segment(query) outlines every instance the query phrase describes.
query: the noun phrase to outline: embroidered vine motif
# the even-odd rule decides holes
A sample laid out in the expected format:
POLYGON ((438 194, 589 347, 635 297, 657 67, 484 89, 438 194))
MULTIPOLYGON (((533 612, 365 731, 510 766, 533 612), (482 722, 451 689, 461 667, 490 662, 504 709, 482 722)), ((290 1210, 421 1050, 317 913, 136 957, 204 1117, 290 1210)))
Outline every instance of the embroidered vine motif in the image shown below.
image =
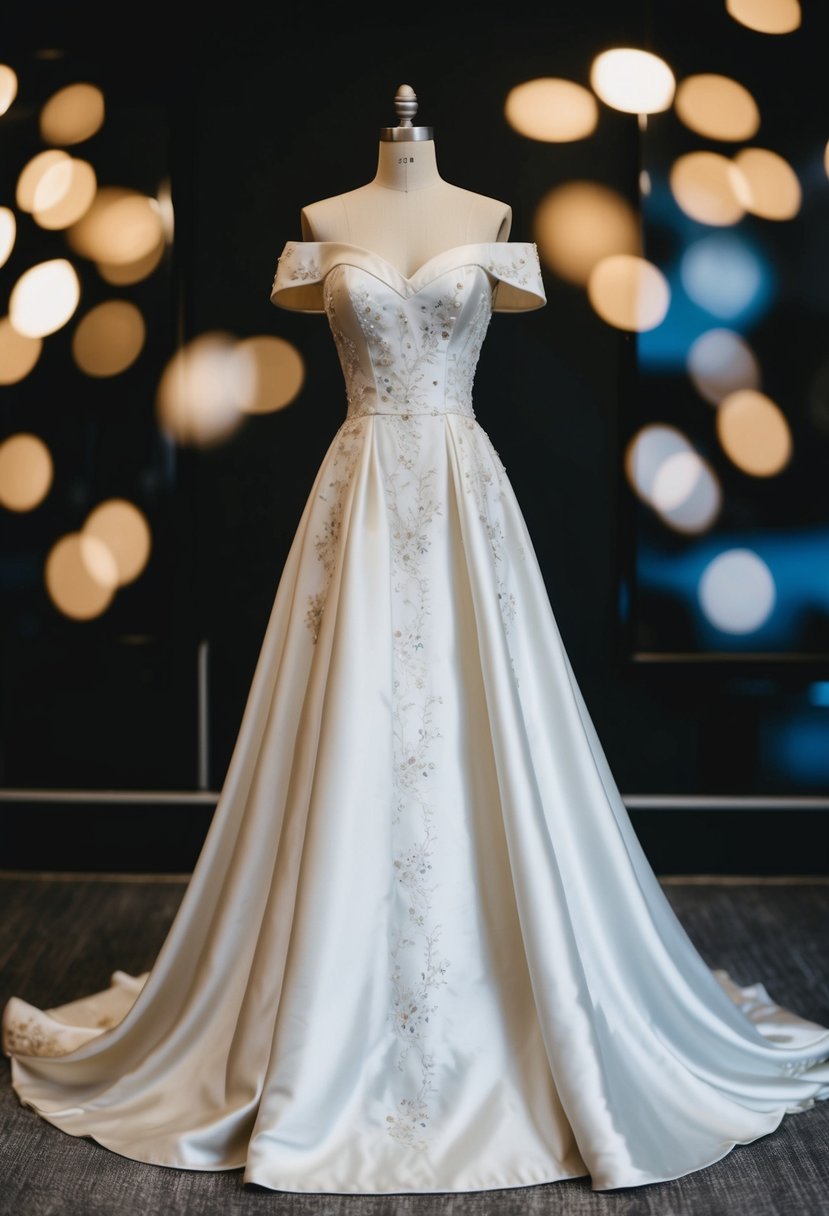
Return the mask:
POLYGON ((344 268, 340 266, 334 268, 326 278, 323 290, 324 306, 344 377, 347 404, 348 408, 347 418, 353 418, 370 412, 365 406, 367 397, 371 395, 371 385, 367 378, 363 365, 365 360, 361 358, 360 349, 339 316, 337 300, 339 293, 339 281, 344 268))
MULTIPOLYGON (((492 292, 482 288, 477 294, 473 315, 463 324, 467 334, 466 342, 459 350, 450 352, 447 365, 445 400, 457 406, 459 411, 474 417, 472 397, 474 377, 483 343, 492 317, 492 292)), ((481 278, 480 272, 476 277, 481 278)))
POLYGON ((430 1017, 436 1012, 435 991, 444 984, 448 962, 440 950, 441 924, 434 922, 431 872, 436 836, 430 788, 435 767, 431 747, 440 734, 432 712, 442 699, 431 686, 428 653, 430 614, 430 581, 424 559, 430 550, 432 526, 440 510, 435 484, 436 468, 421 468, 418 458, 421 433, 416 414, 387 419, 398 440, 398 467, 386 475, 386 498, 392 526, 391 543, 393 589, 393 747, 395 803, 392 815, 395 843, 394 866, 402 922, 392 926, 390 944, 392 997, 391 1016, 400 1047, 397 1067, 414 1087, 386 1117, 388 1133, 399 1142, 420 1151, 426 1148, 435 1065, 429 1042, 430 1017))
MULTIPOLYGON (((498 590, 499 607, 507 634, 516 614, 516 599, 507 586, 505 567, 505 538, 502 526, 503 511, 502 504, 506 475, 502 462, 487 436, 480 430, 469 444, 464 437, 463 431, 460 427, 457 432, 466 488, 475 502, 479 518, 486 532, 492 554, 498 590), (485 459, 482 445, 486 445, 491 457, 489 461, 485 459)), ((467 422, 464 429, 471 431, 474 425, 467 422)), ((523 556, 523 548, 519 548, 518 553, 523 556)))
POLYGON ((328 506, 320 528, 314 538, 314 546, 322 568, 322 581, 318 591, 308 595, 305 620, 315 644, 318 639, 325 605, 336 564, 341 534, 346 495, 351 484, 361 449, 362 424, 348 420, 339 428, 328 480, 318 494, 319 499, 328 506))
POLYGON ((442 375, 430 372, 442 359, 462 303, 456 291, 447 291, 437 297, 417 295, 413 317, 403 302, 386 310, 386 316, 372 308, 371 297, 364 291, 354 293, 356 312, 366 339, 373 366, 378 369, 377 384, 380 402, 387 407, 391 405, 403 411, 430 411, 435 401, 435 388, 439 388, 442 375), (385 329, 377 328, 385 320, 385 329))

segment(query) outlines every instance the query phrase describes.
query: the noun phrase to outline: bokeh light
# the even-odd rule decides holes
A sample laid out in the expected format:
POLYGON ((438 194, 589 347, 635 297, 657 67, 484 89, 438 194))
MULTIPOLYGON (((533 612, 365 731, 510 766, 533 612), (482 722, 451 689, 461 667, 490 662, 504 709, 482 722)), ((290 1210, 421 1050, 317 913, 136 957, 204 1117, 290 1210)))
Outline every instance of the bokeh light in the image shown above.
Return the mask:
POLYGON ((241 425, 247 416, 239 409, 239 363, 236 351, 237 341, 232 335, 218 331, 211 331, 193 339, 180 348, 168 362, 162 373, 156 393, 156 413, 159 426, 166 435, 179 444, 198 447, 210 447, 227 440, 241 425))
POLYGON ((12 290, 9 303, 9 315, 13 326, 20 334, 30 337, 42 337, 54 332, 66 324, 76 309, 80 298, 80 283, 75 269, 67 259, 57 258, 33 266, 20 277, 12 290))
POLYGON ((734 320, 753 306, 764 291, 764 271, 754 251, 742 241, 729 234, 717 234, 691 243, 683 252, 680 261, 680 279, 688 297, 701 307, 722 320, 734 320))
POLYGON ((801 10, 799 0, 726 0, 726 10, 737 22, 755 31, 771 34, 786 34, 799 28, 802 20, 801 10))
POLYGON ((301 390, 305 377, 304 362, 300 353, 293 344, 279 337, 264 334, 239 341, 236 348, 236 357, 238 364, 238 408, 247 413, 265 413, 281 409, 293 401, 301 390))
POLYGON ((747 211, 761 217, 774 220, 787 220, 793 218, 800 209, 802 193, 798 177, 791 165, 780 155, 768 149, 758 148, 744 148, 735 155, 734 162, 741 174, 746 192, 743 200, 747 211))
POLYGON ((4 114, 9 108, 17 95, 18 87, 18 79, 16 74, 12 68, 5 64, 0 64, 0 115, 4 114))
POLYGON ((160 265, 165 249, 165 240, 162 236, 148 253, 130 262, 118 263, 96 262, 96 268, 99 274, 106 282, 117 286, 130 285, 145 279, 160 265))
POLYGON ((52 230, 63 229, 78 221, 88 210, 94 199, 97 187, 97 181, 94 169, 88 162, 75 158, 68 157, 52 165, 41 175, 34 192, 32 211, 35 220, 43 228, 52 230))
POLYGON ((671 167, 669 175, 670 190, 679 207, 691 218, 705 224, 721 226, 733 225, 743 217, 748 189, 732 159, 719 153, 708 151, 696 151, 679 156, 671 167))
POLYGON ((12 324, 10 318, 7 316, 0 319, 0 385, 8 385, 19 382, 29 374, 36 364, 41 354, 43 343, 40 337, 29 337, 19 333, 12 324))
POLYGON ((590 274, 587 286, 588 297, 597 314, 610 325, 629 331, 643 331, 653 329, 661 323, 667 313, 670 302, 670 289, 667 279, 660 269, 645 258, 627 254, 618 254, 604 258, 596 264, 590 274))
POLYGON ((745 472, 758 477, 767 477, 778 473, 789 463, 792 453, 792 438, 787 419, 777 404, 766 395, 754 389, 739 389, 726 396, 717 408, 716 429, 720 444, 733 463, 745 472))
POLYGON ((565 142, 583 139, 595 130, 598 120, 598 106, 594 94, 583 86, 563 78, 545 77, 527 81, 512 88, 507 96, 505 104, 505 117, 514 130, 528 138, 548 142, 565 142))
POLYGON ((684 78, 677 87, 674 103, 677 116, 690 130, 709 138, 726 141, 741 141, 753 138, 760 126, 760 113, 755 99, 746 87, 730 77, 712 73, 701 73, 684 78))
POLYGON ((707 564, 699 580, 698 591, 699 604, 706 618, 717 628, 728 633, 743 634, 754 632, 769 618, 776 601, 776 588, 771 571, 759 555, 749 548, 733 548, 720 553, 707 564))
POLYGON ((724 327, 716 327, 707 330, 696 338, 688 351, 687 368, 690 379, 701 396, 712 404, 717 405, 730 393, 743 388, 759 388, 761 381, 761 371, 756 355, 745 339, 735 331, 724 327))
POLYGON ((628 483, 641 499, 649 504, 653 504, 653 488, 660 468, 666 460, 678 454, 693 452, 693 447, 688 438, 674 425, 659 423, 649 423, 639 429, 628 442, 625 449, 624 467, 628 483))
POLYGON ((590 71, 590 83, 599 98, 611 107, 627 113, 642 114, 666 111, 671 105, 675 94, 676 82, 672 70, 662 58, 650 52, 639 49, 619 47, 601 53, 593 60, 590 71))
POLYGON ((18 176, 15 194, 16 203, 20 210, 30 213, 34 210, 36 192, 39 184, 44 176, 55 166, 70 160, 69 154, 59 149, 47 149, 33 156, 26 164, 18 176))
POLYGON ((677 428, 669 424, 653 423, 642 427, 627 444, 624 463, 628 482, 640 498, 651 507, 665 525, 680 533, 700 533, 709 528, 719 515, 722 505, 722 493, 718 478, 709 462, 701 457, 684 434, 677 428))
POLYGON ((13 211, 8 207, 0 206, 0 266, 5 265, 13 250, 16 237, 16 218, 13 211))
POLYGON ((118 584, 118 572, 115 560, 108 546, 95 536, 74 532, 65 534, 55 542, 47 555, 44 567, 44 580, 47 592, 56 608, 66 616, 78 620, 89 620, 101 615, 111 603, 118 584))
POLYGON ((102 502, 90 512, 82 528, 83 536, 95 538, 105 546, 112 556, 117 572, 117 585, 122 586, 135 580, 144 570, 149 559, 151 548, 151 529, 143 512, 130 501, 122 498, 114 498, 102 502))
POLYGON ((155 200, 135 190, 118 186, 100 187, 90 207, 82 218, 67 229, 67 239, 74 252, 93 261, 119 265, 135 262, 151 253, 163 239, 163 229, 159 206, 155 200))
POLYGON ((169 245, 173 243, 175 232, 175 210, 172 195, 172 185, 169 177, 165 177, 160 183, 156 193, 156 202, 160 217, 164 241, 169 245))
POLYGON ((79 368, 90 376, 107 377, 119 374, 134 363, 143 348, 146 334, 146 327, 140 310, 131 302, 124 300, 110 300, 97 305, 79 321, 72 338, 72 354, 79 368))
POLYGON ((619 192, 605 185, 577 179, 551 189, 541 200, 534 215, 534 233, 540 259, 563 279, 580 286, 586 285, 593 267, 606 256, 624 253, 638 255, 641 251, 639 222, 632 206, 619 192))
POLYGON ((697 534, 709 529, 716 520, 722 508, 722 489, 713 467, 695 451, 676 453, 668 457, 660 467, 654 481, 652 505, 664 524, 678 533, 697 534))
POLYGON ((41 110, 39 123, 42 140, 46 143, 57 145, 68 145, 81 142, 89 138, 99 130, 103 123, 105 115, 104 97, 100 89, 89 83, 76 83, 63 88, 51 96, 41 110))
POLYGON ((48 447, 39 436, 25 431, 10 436, 0 444, 0 503, 9 510, 17 512, 31 511, 43 501, 51 488, 54 474, 53 461, 48 447))

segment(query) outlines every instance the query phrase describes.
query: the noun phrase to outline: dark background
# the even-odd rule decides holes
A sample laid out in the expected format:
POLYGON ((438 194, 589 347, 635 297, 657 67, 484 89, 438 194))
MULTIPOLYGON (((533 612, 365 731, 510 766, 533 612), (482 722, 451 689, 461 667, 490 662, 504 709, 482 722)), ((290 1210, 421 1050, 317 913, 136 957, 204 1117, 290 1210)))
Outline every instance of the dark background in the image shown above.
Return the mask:
MULTIPOLYGON (((280 572, 317 466, 346 409, 341 373, 325 319, 276 311, 267 297, 284 242, 298 236, 301 206, 369 181, 375 171, 379 128, 394 124, 393 93, 405 81, 419 94, 418 122, 434 126, 440 172, 454 183, 512 204, 514 240, 532 240, 534 208, 547 189, 576 177, 607 183, 639 207, 638 174, 644 156, 670 153, 670 141, 648 145, 634 117, 602 106, 597 132, 576 144, 543 144, 519 136, 504 119, 504 99, 514 85, 537 76, 562 75, 586 85, 592 58, 611 45, 645 46, 664 55, 678 73, 744 70, 777 97, 789 97, 786 122, 826 126, 825 51, 829 26, 823 6, 806 5, 804 30, 777 40, 736 26, 720 3, 586 3, 545 8, 546 18, 490 17, 421 5, 413 15, 363 6, 229 6, 222 11, 33 5, 6 21, 4 57, 20 75, 20 97, 0 122, 2 204, 11 205, 19 169, 39 150, 38 108, 61 85, 89 79, 108 100, 105 127, 76 151, 94 162, 101 183, 124 184, 154 194, 167 178, 175 205, 176 237, 159 271, 123 294, 143 307, 149 342, 135 367, 114 381, 93 384, 71 366, 68 331, 53 336, 35 372, 21 384, 0 389, 4 435, 31 428, 48 441, 56 459, 55 487, 36 511, 2 518, 3 664, 1 863, 5 867, 176 870, 192 866, 228 762, 280 572), (159 435, 151 402, 165 362, 187 338, 217 330, 241 336, 278 333, 300 348, 308 370, 302 393, 287 409, 250 418, 230 440, 208 451, 172 444, 159 435), (93 622, 68 621, 54 608, 43 587, 42 560, 56 536, 80 524, 92 505, 113 493, 140 504, 153 527, 154 551, 145 573, 93 622), (198 756, 199 647, 207 658, 209 750, 198 756)), ((829 756, 829 708, 813 705, 809 691, 828 676, 827 654, 798 640, 774 655, 677 653, 677 646, 641 648, 660 606, 635 595, 637 553, 651 525, 621 474, 622 447, 655 402, 634 338, 601 322, 581 292, 545 270, 548 304, 539 312, 494 318, 475 378, 476 412, 504 461, 527 519, 558 623, 615 775, 654 865, 664 872, 825 872, 827 865, 828 765, 775 764, 768 733, 800 722, 829 756)), ((61 242, 21 221, 19 243, 0 275, 6 297, 20 272, 61 242)), ((85 305, 120 294, 81 267, 85 305)), ((808 325, 825 333, 826 295, 808 300, 808 325)), ((816 282, 827 283, 826 244, 810 264, 816 282)), ((660 409, 670 417, 671 397, 660 385, 660 409)))

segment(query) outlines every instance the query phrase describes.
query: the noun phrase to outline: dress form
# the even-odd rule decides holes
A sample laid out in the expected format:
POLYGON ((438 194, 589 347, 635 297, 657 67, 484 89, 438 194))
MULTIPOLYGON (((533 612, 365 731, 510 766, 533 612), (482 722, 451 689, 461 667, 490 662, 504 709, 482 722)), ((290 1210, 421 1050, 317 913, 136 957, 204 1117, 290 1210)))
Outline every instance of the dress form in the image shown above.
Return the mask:
POLYGON ((306 205, 301 212, 303 239, 310 241, 334 241, 360 246, 380 255, 404 275, 412 275, 423 263, 440 252, 464 244, 507 240, 513 216, 509 204, 452 185, 439 176, 435 146, 431 127, 413 126, 411 120, 418 107, 412 87, 403 84, 395 96, 395 106, 401 121, 397 127, 381 129, 376 173, 373 180, 359 188, 306 205))

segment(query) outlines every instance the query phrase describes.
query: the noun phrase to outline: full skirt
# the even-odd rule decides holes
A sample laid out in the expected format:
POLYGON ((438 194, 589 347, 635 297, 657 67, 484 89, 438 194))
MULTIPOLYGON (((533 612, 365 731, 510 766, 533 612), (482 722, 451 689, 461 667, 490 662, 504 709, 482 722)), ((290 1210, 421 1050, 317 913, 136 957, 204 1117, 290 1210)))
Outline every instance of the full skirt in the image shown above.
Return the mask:
POLYGON ((829 1030, 778 1005, 759 982, 743 988, 700 956, 677 918, 633 831, 563 645, 524 519, 499 457, 473 417, 453 414, 350 417, 334 435, 308 499, 276 593, 220 799, 178 912, 149 973, 115 972, 109 989, 45 1011, 13 996, 3 1011, 4 1042, 18 1098, 59 1128, 137 1160, 193 1170, 244 1169, 244 1180, 277 1190, 346 1193, 474 1191, 588 1176, 594 1191, 659 1182, 702 1168, 829 1095, 829 1030))

